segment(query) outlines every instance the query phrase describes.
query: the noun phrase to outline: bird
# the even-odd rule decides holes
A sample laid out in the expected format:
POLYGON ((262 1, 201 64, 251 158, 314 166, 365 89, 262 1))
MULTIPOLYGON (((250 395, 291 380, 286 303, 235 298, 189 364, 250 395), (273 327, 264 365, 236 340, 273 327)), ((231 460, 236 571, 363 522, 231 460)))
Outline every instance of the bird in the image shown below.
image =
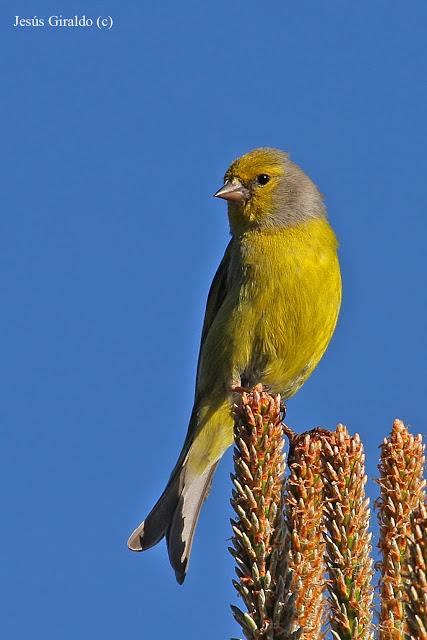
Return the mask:
POLYGON ((322 195, 314 183, 285 151, 263 146, 248 152, 233 162, 225 173, 223 186, 213 195, 227 201, 231 238, 211 284, 207 300, 197 368, 194 401, 184 445, 164 491, 146 518, 132 533, 128 541, 129 550, 140 551, 148 549, 165 537, 170 561, 179 585, 184 582, 196 526, 202 505, 209 492, 214 473, 221 457, 233 441, 233 408, 236 387, 250 388, 260 383, 286 401, 294 395, 312 373, 322 357, 335 330, 341 302, 341 280, 337 239, 328 219, 322 195))

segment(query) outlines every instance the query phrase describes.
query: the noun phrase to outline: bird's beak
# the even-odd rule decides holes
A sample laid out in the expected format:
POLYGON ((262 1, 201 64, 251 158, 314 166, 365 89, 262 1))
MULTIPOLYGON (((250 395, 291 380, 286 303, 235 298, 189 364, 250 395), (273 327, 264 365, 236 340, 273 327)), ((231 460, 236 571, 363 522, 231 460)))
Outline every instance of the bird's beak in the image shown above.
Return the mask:
POLYGON ((249 195, 249 192, 236 177, 231 181, 227 181, 214 195, 214 197, 222 198, 228 201, 238 202, 242 202, 248 199, 249 195))

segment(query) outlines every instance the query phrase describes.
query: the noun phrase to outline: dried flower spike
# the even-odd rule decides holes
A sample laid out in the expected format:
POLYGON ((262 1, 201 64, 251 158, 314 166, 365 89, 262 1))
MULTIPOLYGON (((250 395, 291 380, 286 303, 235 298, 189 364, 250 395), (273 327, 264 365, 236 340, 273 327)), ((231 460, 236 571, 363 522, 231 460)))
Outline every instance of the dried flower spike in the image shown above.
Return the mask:
POLYGON ((371 535, 368 530, 370 517, 369 502, 365 494, 365 486, 367 479, 365 472, 363 446, 358 435, 350 436, 345 426, 339 424, 335 432, 324 436, 322 451, 324 463, 325 516, 326 538, 326 564, 329 577, 328 585, 329 597, 329 623, 332 630, 340 640, 369 640, 373 639, 372 622, 372 607, 373 591, 372 582, 371 535))
POLYGON ((408 638, 408 629, 405 612, 405 577, 408 573, 408 551, 407 542, 411 535, 411 516, 419 504, 423 502, 423 494, 425 483, 422 478, 424 461, 422 438, 410 434, 402 421, 395 419, 390 437, 385 438, 381 448, 380 473, 380 497, 377 503, 380 528, 380 539, 379 546, 382 553, 380 586, 381 596, 380 627, 380 640, 404 640, 408 638))
POLYGON ((286 484, 285 507, 288 534, 287 541, 289 565, 293 572, 292 590, 294 594, 298 623, 299 627, 303 629, 301 638, 305 640, 316 640, 321 637, 323 610, 324 572, 324 554, 325 544, 323 536, 323 494, 321 444, 323 430, 316 429, 310 432, 292 438, 289 459, 290 475, 286 484))
POLYGON ((291 574, 286 564, 284 549, 284 524, 282 491, 284 470, 283 437, 280 410, 280 397, 267 394, 257 386, 249 393, 243 392, 241 402, 235 409, 234 439, 235 437, 233 488, 231 503, 236 513, 236 519, 232 520, 233 536, 233 546, 230 550, 236 561, 237 579, 233 583, 247 610, 243 612, 238 607, 232 606, 233 615, 242 628, 246 638, 253 640, 261 638, 268 640, 297 640, 301 634, 294 626, 295 614, 294 602, 290 592, 291 574))
POLYGON ((427 640, 427 507, 425 503, 420 503, 418 507, 411 515, 411 533, 407 539, 408 547, 407 560, 406 562, 407 572, 405 576, 405 594, 406 614, 408 629, 408 640, 427 640))

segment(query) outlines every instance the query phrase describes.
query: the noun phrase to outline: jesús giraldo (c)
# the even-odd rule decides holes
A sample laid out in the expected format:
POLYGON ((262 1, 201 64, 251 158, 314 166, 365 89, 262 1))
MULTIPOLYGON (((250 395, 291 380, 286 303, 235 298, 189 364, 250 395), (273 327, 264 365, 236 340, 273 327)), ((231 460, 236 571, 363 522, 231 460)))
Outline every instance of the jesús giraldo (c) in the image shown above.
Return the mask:
POLYGON ((61 15, 52 15, 47 18, 35 16, 31 17, 27 17, 15 16, 13 27, 43 27, 47 26, 52 27, 90 27, 94 26, 94 20, 84 15, 81 16, 75 15, 71 17, 64 17, 61 15))

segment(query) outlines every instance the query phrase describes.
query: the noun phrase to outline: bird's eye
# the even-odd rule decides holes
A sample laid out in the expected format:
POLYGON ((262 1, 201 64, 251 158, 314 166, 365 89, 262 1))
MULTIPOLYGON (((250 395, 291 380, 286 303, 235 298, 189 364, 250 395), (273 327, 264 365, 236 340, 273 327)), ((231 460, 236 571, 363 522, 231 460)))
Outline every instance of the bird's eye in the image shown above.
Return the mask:
POLYGON ((270 178, 270 176, 266 174, 259 174, 256 179, 258 184, 263 186, 269 182, 270 178))

